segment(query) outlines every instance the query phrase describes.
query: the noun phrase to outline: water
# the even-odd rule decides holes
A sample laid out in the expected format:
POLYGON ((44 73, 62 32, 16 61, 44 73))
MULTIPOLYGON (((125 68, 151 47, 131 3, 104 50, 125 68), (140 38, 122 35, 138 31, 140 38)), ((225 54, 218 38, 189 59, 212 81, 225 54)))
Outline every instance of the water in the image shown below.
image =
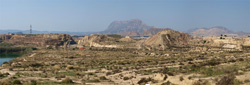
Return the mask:
POLYGON ((0 65, 1 65, 5 62, 7 62, 17 57, 22 56, 19 54, 0 54, 0 65))

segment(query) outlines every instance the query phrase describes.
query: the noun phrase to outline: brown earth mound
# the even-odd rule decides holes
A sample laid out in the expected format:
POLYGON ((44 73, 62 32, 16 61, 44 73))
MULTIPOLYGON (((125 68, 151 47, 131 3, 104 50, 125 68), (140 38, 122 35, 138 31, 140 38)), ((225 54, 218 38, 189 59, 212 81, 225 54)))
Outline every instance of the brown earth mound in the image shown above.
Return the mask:
POLYGON ((190 36, 186 33, 182 33, 177 31, 171 30, 164 30, 160 32, 153 36, 149 38, 144 42, 143 43, 144 46, 151 49, 160 49, 165 50, 166 48, 175 47, 184 47, 188 45, 188 41, 190 40, 190 36))

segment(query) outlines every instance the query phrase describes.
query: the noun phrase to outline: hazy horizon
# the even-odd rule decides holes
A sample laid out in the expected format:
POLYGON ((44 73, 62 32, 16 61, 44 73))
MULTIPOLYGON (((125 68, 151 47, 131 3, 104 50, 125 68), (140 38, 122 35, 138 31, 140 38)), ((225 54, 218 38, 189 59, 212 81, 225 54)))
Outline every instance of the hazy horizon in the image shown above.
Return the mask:
POLYGON ((111 22, 116 21, 120 21, 134 19, 139 19, 143 21, 146 25, 162 28, 169 28, 180 31, 185 31, 189 29, 200 28, 210 28, 216 26, 222 26, 236 32, 239 31, 250 32, 250 0, 184 0, 120 0, 107 0, 103 1, 93 0, 86 0, 82 1, 78 0, 71 1, 67 0, 35 0, 37 1, 29 0, 0 0, 0 30, 28 30, 31 23, 33 27, 33 30, 44 31, 58 31, 81 32, 96 32, 105 30, 111 22))

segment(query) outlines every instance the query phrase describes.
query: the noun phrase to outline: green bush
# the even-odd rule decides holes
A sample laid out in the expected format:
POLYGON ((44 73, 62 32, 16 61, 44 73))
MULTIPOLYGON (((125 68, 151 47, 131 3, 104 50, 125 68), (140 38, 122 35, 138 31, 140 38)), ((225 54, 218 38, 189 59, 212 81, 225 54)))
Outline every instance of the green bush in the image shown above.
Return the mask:
POLYGON ((98 79, 94 79, 92 80, 88 80, 88 82, 100 82, 100 80, 98 79))
POLYGON ((129 77, 124 77, 123 80, 129 80, 129 77))
POLYGON ((0 46, 3 47, 9 47, 15 45, 11 43, 6 43, 5 41, 4 43, 0 43, 0 46))
POLYGON ((152 80, 151 78, 142 78, 137 82, 137 84, 143 85, 152 80))
POLYGON ((20 80, 14 79, 16 80, 13 80, 12 84, 22 84, 20 80))
POLYGON ((31 85, 37 85, 37 81, 35 80, 31 80, 31 85))
POLYGON ((70 84, 71 83, 75 83, 69 78, 64 78, 66 79, 62 80, 62 83, 70 84))
POLYGON ((47 47, 47 49, 54 49, 52 48, 54 47, 51 46, 47 47))
POLYGON ((101 80, 108 80, 105 76, 101 76, 100 79, 101 80))
POLYGON ((207 66, 208 65, 214 66, 220 64, 220 60, 213 58, 207 62, 207 66))
POLYGON ((234 85, 234 81, 236 77, 234 74, 231 74, 224 76, 215 84, 218 85, 234 85))

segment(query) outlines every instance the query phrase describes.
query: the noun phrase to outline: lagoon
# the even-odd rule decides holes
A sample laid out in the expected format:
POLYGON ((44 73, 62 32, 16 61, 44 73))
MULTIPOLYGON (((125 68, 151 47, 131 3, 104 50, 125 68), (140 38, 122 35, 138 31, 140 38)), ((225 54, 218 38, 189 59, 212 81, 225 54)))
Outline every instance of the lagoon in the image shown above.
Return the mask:
POLYGON ((17 57, 22 56, 19 54, 0 54, 0 65, 1 65, 5 62, 7 62, 17 57))

